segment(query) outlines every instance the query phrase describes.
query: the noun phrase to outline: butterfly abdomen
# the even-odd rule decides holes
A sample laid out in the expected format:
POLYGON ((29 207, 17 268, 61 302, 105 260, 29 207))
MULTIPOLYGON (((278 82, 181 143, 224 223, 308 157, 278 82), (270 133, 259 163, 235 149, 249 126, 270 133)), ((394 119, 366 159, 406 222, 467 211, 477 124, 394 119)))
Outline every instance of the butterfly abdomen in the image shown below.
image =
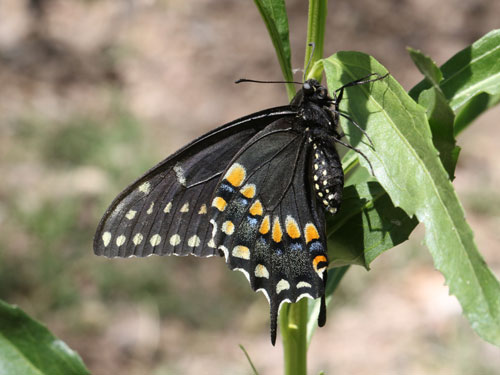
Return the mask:
POLYGON ((312 150, 310 156, 310 180, 314 189, 315 194, 318 201, 326 210, 332 214, 336 213, 339 208, 341 203, 344 181, 344 176, 340 158, 333 144, 329 144, 321 140, 312 139, 312 150))

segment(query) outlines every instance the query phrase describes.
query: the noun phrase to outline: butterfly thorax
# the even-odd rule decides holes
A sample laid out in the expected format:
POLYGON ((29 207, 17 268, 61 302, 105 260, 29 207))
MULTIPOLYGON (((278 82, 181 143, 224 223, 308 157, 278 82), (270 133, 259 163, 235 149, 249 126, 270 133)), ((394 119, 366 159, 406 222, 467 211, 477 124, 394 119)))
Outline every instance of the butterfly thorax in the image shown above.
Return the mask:
POLYGON ((297 116, 300 120, 301 126, 306 134, 307 143, 309 147, 309 179, 317 200, 328 212, 334 214, 340 206, 342 195, 344 179, 343 172, 339 156, 335 146, 335 140, 341 138, 337 131, 338 119, 330 109, 335 100, 328 96, 327 89, 314 79, 305 82, 302 89, 293 100, 291 104, 297 108, 297 116))

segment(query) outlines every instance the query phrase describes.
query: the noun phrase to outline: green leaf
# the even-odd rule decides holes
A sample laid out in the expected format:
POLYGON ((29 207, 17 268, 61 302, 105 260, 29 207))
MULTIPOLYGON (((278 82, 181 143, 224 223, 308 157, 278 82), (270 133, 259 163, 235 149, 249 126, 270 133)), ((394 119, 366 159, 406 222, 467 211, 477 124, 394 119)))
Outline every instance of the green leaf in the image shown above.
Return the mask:
POLYGON ((460 149, 456 144, 454 133, 454 122, 455 116, 446 99, 439 88, 433 87, 422 92, 419 96, 418 103, 428 110, 426 113, 432 134, 432 140, 435 147, 438 150, 441 161, 451 180, 454 180, 454 173, 460 149))
MULTIPOLYGON (((255 3, 263 19, 276 52, 277 56, 285 81, 293 81, 293 75, 291 65, 291 51, 289 37, 289 32, 288 19, 284 0, 254 0, 255 3)), ((294 84, 288 83, 286 86, 288 96, 290 101, 296 93, 294 84)))
MULTIPOLYGON (((372 163, 377 180, 389 195, 395 206, 400 207, 411 217, 415 215, 426 226, 425 242, 433 258, 435 267, 443 273, 451 294, 457 297, 463 308, 464 313, 477 333, 488 341, 500 346, 500 284, 486 265, 474 242, 472 231, 465 220, 464 212, 433 144, 424 109, 413 101, 391 76, 368 85, 352 87, 346 90, 346 98, 340 107, 366 130, 374 144, 374 148, 361 141, 363 135, 358 131, 349 135, 350 143, 360 149, 372 163)), ((340 52, 322 61, 331 91, 346 83, 375 72, 382 75, 388 72, 372 57, 356 52, 340 52)), ((344 132, 348 133, 349 124, 343 123, 344 132)), ((367 166, 367 162, 359 157, 361 165, 367 166)))
POLYGON ((454 127, 454 132, 456 136, 462 131, 477 118, 477 117, 490 108, 500 103, 500 94, 494 95, 490 95, 484 92, 478 94, 464 105, 459 111, 456 116, 454 127))
POLYGON ((408 47, 407 49, 412 59, 422 74, 427 78, 431 85, 435 87, 439 87, 439 83, 443 78, 442 74, 440 70, 432 59, 419 51, 408 47))
POLYGON ((44 374, 51 375, 77 375, 90 373, 85 367, 80 357, 63 342, 52 335, 47 328, 31 318, 19 308, 0 301, 0 375, 40 375, 44 374))
POLYGON ((335 267, 352 264, 362 265, 368 269, 370 263, 383 252, 407 240, 409 235, 419 222, 415 218, 411 219, 402 209, 394 206, 389 197, 380 185, 375 180, 345 187, 343 196, 342 207, 336 215, 327 217, 328 243, 330 266, 335 267))
MULTIPOLYGON (((456 54, 441 67, 443 78, 439 85, 454 112, 458 114, 458 111, 478 94, 485 93, 492 95, 500 94, 500 30, 493 30, 471 45, 456 54)), ((410 91, 410 97, 417 98, 421 92, 431 87, 433 85, 425 78, 410 91)))

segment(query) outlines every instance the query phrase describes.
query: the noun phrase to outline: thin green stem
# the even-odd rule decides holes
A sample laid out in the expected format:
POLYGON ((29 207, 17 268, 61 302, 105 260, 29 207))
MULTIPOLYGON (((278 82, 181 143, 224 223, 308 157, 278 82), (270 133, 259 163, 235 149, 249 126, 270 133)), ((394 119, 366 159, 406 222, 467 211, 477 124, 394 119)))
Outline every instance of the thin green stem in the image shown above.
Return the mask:
MULTIPOLYGON (((280 315, 280 327, 283 340, 285 375, 307 375, 307 354, 308 332, 307 326, 308 320, 308 303, 305 298, 296 303, 284 306, 280 315)), ((317 75, 318 70, 315 63, 322 58, 327 6, 327 0, 310 0, 309 4, 308 27, 304 69, 305 69, 304 77, 308 77, 308 71, 313 67, 315 67, 314 71, 317 75), (310 44, 310 43, 314 43, 314 52, 310 44)))
POLYGON ((305 77, 308 77, 308 74, 315 62, 321 59, 323 55, 324 38, 327 12, 327 0, 310 0, 309 2, 308 25, 306 47, 304 69, 308 69, 305 72, 305 77), (314 54, 313 49, 310 43, 314 43, 314 54))
POLYGON ((296 303, 284 305, 280 316, 280 324, 283 341, 285 371, 285 375, 307 375, 307 326, 303 322, 307 322, 308 308, 307 300, 305 298, 296 303))

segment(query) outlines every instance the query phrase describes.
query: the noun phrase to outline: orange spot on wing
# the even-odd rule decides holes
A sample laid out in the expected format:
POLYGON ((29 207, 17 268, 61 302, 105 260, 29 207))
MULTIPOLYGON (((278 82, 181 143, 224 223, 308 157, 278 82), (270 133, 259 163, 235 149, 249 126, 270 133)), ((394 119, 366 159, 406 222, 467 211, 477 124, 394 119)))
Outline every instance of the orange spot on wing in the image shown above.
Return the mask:
POLYGON ((305 227, 305 235, 306 243, 308 243, 312 241, 312 240, 319 239, 320 237, 318 232, 314 224, 310 223, 307 223, 305 227))
POLYGON ((258 200, 256 200, 252 205, 249 210, 250 214, 254 216, 259 215, 259 216, 263 214, 263 208, 261 202, 258 200))
POLYGON ((246 176, 246 172, 243 166, 237 163, 234 163, 227 172, 225 176, 226 180, 232 185, 236 187, 241 186, 246 176))
POLYGON ((287 216, 286 221, 286 230, 289 237, 293 239, 296 239, 300 237, 300 230, 298 226, 296 221, 290 216, 287 216))
POLYGON ((256 188, 254 184, 247 184, 240 191, 243 196, 250 199, 254 197, 256 192, 256 188))
POLYGON ((319 269, 317 268, 319 263, 323 263, 321 262, 327 263, 327 259, 326 256, 322 255, 317 255, 313 260, 313 267, 316 272, 320 272, 323 271, 326 266, 322 267, 319 269))
POLYGON ((268 215, 266 215, 263 220, 260 226, 259 231, 260 233, 264 235, 268 233, 270 229, 270 220, 268 215))
POLYGON ((227 205, 227 202, 221 197, 215 197, 212 203, 212 206, 217 208, 220 211, 224 211, 227 205))
POLYGON ((279 218, 275 218, 273 224, 272 233, 272 237, 273 241, 278 243, 281 242, 282 238, 282 232, 279 220, 279 218))

